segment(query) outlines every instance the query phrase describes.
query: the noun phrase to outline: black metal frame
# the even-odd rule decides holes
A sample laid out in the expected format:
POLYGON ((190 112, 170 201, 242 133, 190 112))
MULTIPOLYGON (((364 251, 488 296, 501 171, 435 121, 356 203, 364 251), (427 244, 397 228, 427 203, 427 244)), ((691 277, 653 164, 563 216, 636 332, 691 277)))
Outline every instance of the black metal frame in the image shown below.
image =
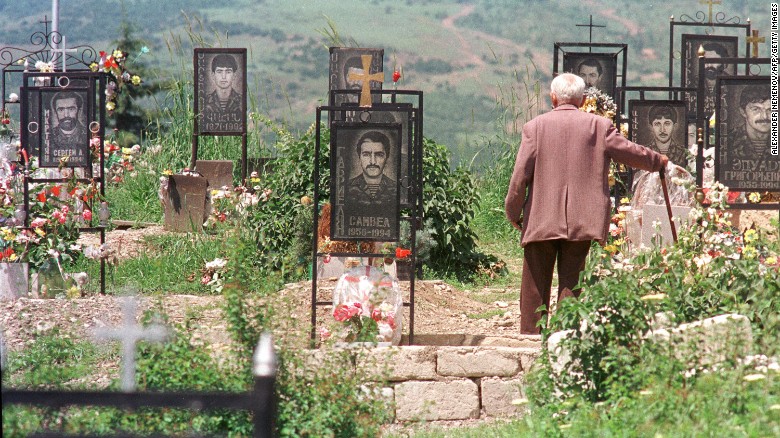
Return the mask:
MULTIPOLYGON (((554 42, 553 77, 560 73, 559 64, 559 57, 565 57, 567 53, 584 55, 589 54, 604 56, 612 55, 616 60, 615 67, 614 87, 615 95, 618 88, 625 88, 626 84, 627 66, 627 44, 603 43, 587 43, 565 42, 554 42), (565 47, 588 48, 588 52, 566 52, 565 47), (622 60, 622 67, 618 67, 622 60), (593 53, 593 49, 599 50, 593 53)), ((609 96, 614 99, 615 96, 609 96)))
MULTIPOLYGON (((103 145, 104 135, 103 129, 106 125, 105 113, 106 97, 105 93, 107 74, 91 72, 90 64, 98 61, 98 52, 90 46, 75 46, 76 56, 63 51, 54 52, 54 46, 63 42, 63 36, 58 32, 48 32, 48 21, 44 20, 45 27, 43 32, 34 32, 30 37, 31 50, 23 48, 11 47, 0 48, 0 62, 1 70, 0 89, 3 112, 10 105, 19 105, 19 115, 27 117, 22 108, 25 97, 20 89, 18 102, 8 101, 7 83, 10 78, 20 75, 22 79, 20 88, 36 77, 49 78, 50 83, 63 85, 58 78, 63 77, 73 78, 90 81, 93 95, 97 94, 97 103, 92 106, 92 113, 87 115, 88 119, 97 120, 99 142, 103 145), (48 62, 74 68, 66 72, 45 73, 30 71, 36 61, 48 62)), ((22 159, 18 164, 23 175, 25 220, 24 227, 29 229, 30 184, 61 182, 62 179, 34 178, 30 175, 29 160, 32 150, 25 144, 23 148, 27 154, 27 160, 22 159)), ((99 184, 101 197, 105 197, 104 155, 99 153, 100 175, 94 176, 92 170, 92 158, 88 155, 87 164, 84 168, 87 178, 76 179, 80 183, 99 184)), ((105 244, 105 225, 78 228, 82 232, 99 232, 101 245, 105 244)), ((105 295, 105 259, 100 259, 100 293, 105 295)), ((94 207, 91 211, 100 211, 94 207)), ((93 217, 93 222, 97 219, 93 217)))
MULTIPOLYGON (((423 92, 415 90, 372 90, 372 95, 389 96, 391 103, 398 103, 399 99, 411 98, 417 105, 408 110, 412 118, 410 122, 412 140, 409 151, 412 166, 410 170, 410 204, 406 215, 402 215, 400 220, 410 222, 411 253, 409 257, 414 267, 416 263, 416 231, 422 225, 423 213, 423 179, 422 175, 423 151, 423 92)), ((313 345, 315 340, 317 320, 316 310, 317 306, 333 305, 330 301, 317 301, 318 279, 316 265, 319 256, 386 258, 388 254, 359 252, 353 253, 329 253, 319 252, 318 245, 318 212, 320 205, 320 169, 318 165, 322 147, 322 112, 331 113, 346 111, 344 106, 321 106, 317 108, 316 119, 315 146, 313 180, 315 184, 314 191, 312 229, 312 265, 311 320, 311 328, 310 337, 313 345)), ((402 303, 404 307, 409 307, 410 314, 409 335, 409 344, 413 344, 414 330, 415 273, 412 269, 410 281, 410 301, 402 303)), ((377 105, 366 111, 398 111, 397 107, 377 105)), ((340 90, 337 92, 355 92, 352 90, 340 90)))
MULTIPOLYGON (((670 23, 669 62, 669 86, 672 87, 674 83, 674 68, 675 52, 674 48, 675 38, 675 27, 685 27, 704 28, 708 35, 713 35, 708 31, 713 31, 716 29, 744 29, 746 38, 750 36, 750 31, 751 25, 749 21, 745 24, 741 24, 739 16, 726 19, 723 12, 716 13, 716 21, 704 22, 705 15, 702 10, 696 13, 697 20, 685 13, 680 17, 681 21, 676 21, 671 16, 670 23)), ((684 53, 680 50, 679 57, 681 60, 681 66, 685 65, 684 53)), ((749 44, 746 40, 745 45, 745 56, 747 56, 749 49, 749 44)), ((684 85, 681 74, 680 84, 684 85)))
MULTIPOLYGON (((695 77, 688 77, 688 73, 687 68, 690 64, 685 56, 685 49, 686 43, 692 40, 707 40, 707 42, 716 42, 722 44, 733 43, 737 53, 739 46, 739 41, 737 36, 712 35, 686 34, 682 34, 681 65, 681 86, 691 86, 699 84, 699 78, 695 77)), ((688 106, 692 113, 699 110, 698 100, 702 100, 706 103, 707 90, 699 90, 698 94, 691 96, 692 100, 688 106)), ((694 54, 694 58, 691 63, 698 63, 698 50, 694 54)), ((714 60, 720 58, 709 58, 714 60)), ((739 55, 735 52, 734 56, 739 55)))
POLYGON ((194 110, 196 115, 193 120, 192 148, 190 164, 190 168, 195 169, 197 160, 199 147, 199 137, 203 135, 216 136, 241 136, 241 184, 246 184, 247 172, 247 54, 247 48, 194 48, 193 56, 194 110), (199 84, 202 69, 199 65, 202 56, 208 54, 216 55, 221 53, 240 56, 242 63, 242 106, 241 114, 242 118, 242 126, 240 131, 220 131, 212 132, 200 130, 199 121, 202 116, 201 103, 205 103, 205 89, 201 92, 199 84))
MULTIPOLYGON (((639 101, 650 100, 661 100, 659 99, 650 99, 648 95, 665 95, 664 100, 682 100, 683 95, 696 93, 696 89, 689 87, 656 87, 632 86, 628 87, 617 87, 615 101, 617 108, 615 116, 616 123, 619 127, 622 123, 631 123, 630 116, 624 116, 624 114, 629 114, 627 106, 628 102, 628 95, 631 93, 639 93, 639 101)), ((620 173, 619 177, 629 189, 633 185, 633 169, 628 168, 626 172, 620 173)), ((690 115, 689 113, 685 124, 690 123, 690 115)), ((626 193, 616 193, 618 198, 626 193)))

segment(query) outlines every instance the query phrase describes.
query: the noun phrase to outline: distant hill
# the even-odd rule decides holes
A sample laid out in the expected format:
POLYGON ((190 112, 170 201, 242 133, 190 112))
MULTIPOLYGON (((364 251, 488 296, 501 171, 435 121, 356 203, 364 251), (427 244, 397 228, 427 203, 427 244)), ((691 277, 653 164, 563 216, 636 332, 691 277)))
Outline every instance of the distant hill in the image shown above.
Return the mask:
MULTIPOLYGON (((669 54, 669 16, 705 17, 709 10, 697 0, 661 2, 598 0, 535 1, 501 0, 476 0, 472 1, 384 0, 223 0, 219 2, 204 0, 75 0, 61 2, 60 27, 70 45, 90 44, 98 50, 111 48, 123 17, 134 25, 137 36, 146 40, 152 51, 143 59, 166 75, 191 75, 191 62, 172 58, 180 44, 183 53, 191 53, 190 33, 204 45, 249 48, 249 88, 259 110, 302 129, 314 122, 316 107, 327 102, 328 39, 319 31, 327 27, 327 16, 345 41, 353 40, 363 47, 384 47, 387 88, 394 65, 403 67, 404 77, 398 88, 420 89, 425 92, 425 134, 448 145, 458 160, 468 162, 480 147, 504 129, 517 129, 528 118, 550 106, 546 97, 553 64, 554 42, 588 42, 588 28, 576 26, 590 21, 606 28, 593 28, 593 42, 628 43, 628 85, 667 86, 669 54), (525 113, 530 95, 534 108, 525 113)), ((51 16, 51 3, 43 0, 0 0, 0 46, 21 46, 27 44, 32 33, 41 30, 44 15, 51 16)), ((752 0, 714 6, 715 19, 726 20, 736 16, 744 23, 748 16, 762 35, 769 35, 769 3, 752 0)), ((678 33, 702 33, 704 28, 678 29, 678 33)), ((768 43, 761 46, 760 56, 769 56, 768 43)), ((675 51, 680 49, 677 33, 675 51)))

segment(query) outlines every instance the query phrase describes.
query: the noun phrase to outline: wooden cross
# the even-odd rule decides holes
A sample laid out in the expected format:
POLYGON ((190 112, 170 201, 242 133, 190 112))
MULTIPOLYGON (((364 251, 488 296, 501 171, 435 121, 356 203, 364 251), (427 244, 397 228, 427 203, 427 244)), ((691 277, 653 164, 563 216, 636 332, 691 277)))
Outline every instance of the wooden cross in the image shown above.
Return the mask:
POLYGON ((707 4, 709 8, 709 16, 708 21, 709 19, 709 24, 712 24, 712 14, 713 4, 721 4, 721 0, 699 0, 700 5, 701 4, 707 4))
POLYGON ((122 326, 115 328, 103 328, 95 331, 95 337, 100 340, 119 340, 122 344, 122 365, 121 388, 123 392, 131 392, 135 390, 135 355, 136 343, 141 340, 161 342, 168 338, 168 329, 161 325, 153 324, 145 328, 136 323, 136 301, 134 297, 120 298, 120 306, 123 312, 122 326))
POLYGON ((361 107, 371 107, 372 103, 370 91, 370 81, 384 82, 384 75, 383 71, 378 72, 373 74, 369 74, 372 59, 372 55, 361 55, 362 64, 363 70, 362 74, 352 72, 348 73, 348 80, 353 81, 362 81, 362 87, 359 105, 361 107))
POLYGON ((604 28, 607 26, 603 25, 595 25, 593 24, 592 15, 590 15, 590 17, 589 24, 578 24, 575 26, 580 27, 589 27, 589 43, 592 43, 592 29, 595 27, 600 27, 604 28))
POLYGON ((60 52, 61 54, 62 72, 66 72, 66 52, 77 52, 77 49, 73 48, 74 49, 66 49, 66 42, 64 34, 61 39, 61 48, 53 48, 48 52, 52 53, 52 60, 55 56, 54 53, 60 52))
POLYGON ((752 30, 752 36, 745 38, 748 43, 753 45, 752 50, 752 57, 757 59, 758 55, 758 44, 765 42, 765 37, 759 37, 759 30, 752 30))

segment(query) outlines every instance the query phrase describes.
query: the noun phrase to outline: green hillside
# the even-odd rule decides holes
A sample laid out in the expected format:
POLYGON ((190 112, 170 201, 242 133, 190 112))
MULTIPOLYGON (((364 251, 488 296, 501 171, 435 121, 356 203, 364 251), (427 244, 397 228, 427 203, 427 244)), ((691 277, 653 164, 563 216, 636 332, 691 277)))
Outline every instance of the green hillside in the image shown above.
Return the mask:
MULTIPOLYGON (((582 26, 592 14, 594 23, 607 27, 593 29, 593 42, 628 43, 628 85, 667 85, 670 16, 707 14, 707 6, 696 1, 664 2, 593 0, 533 1, 499 0, 450 1, 330 0, 226 0, 219 2, 203 0, 77 0, 62 2, 60 26, 70 45, 91 45, 99 50, 110 48, 124 17, 153 51, 143 59, 166 76, 170 70, 191 68, 189 60, 172 60, 169 47, 182 43, 184 53, 192 53, 187 32, 203 37, 203 45, 249 48, 249 87, 260 110, 301 129, 314 122, 316 107, 325 103, 327 94, 327 47, 331 42, 321 33, 330 18, 343 39, 367 47, 384 47, 387 81, 394 66, 402 66, 405 74, 399 87, 425 91, 426 134, 450 146, 457 160, 468 162, 487 140, 504 129, 515 129, 538 110, 548 107, 545 89, 551 75, 554 43, 588 41, 588 29, 582 26), (514 104, 523 111, 541 87, 542 101, 533 99, 529 113, 506 108, 514 104)), ((44 0, 0 1, 0 46, 23 46, 34 31, 41 30, 43 15, 51 15, 51 3, 44 0)), ((716 19, 749 18, 762 35, 769 35, 769 6, 765 1, 751 0, 713 6, 716 19)), ((676 48, 681 33, 701 33, 703 29, 678 30, 676 48)), ((768 56, 768 44, 762 44, 760 55, 768 56)))

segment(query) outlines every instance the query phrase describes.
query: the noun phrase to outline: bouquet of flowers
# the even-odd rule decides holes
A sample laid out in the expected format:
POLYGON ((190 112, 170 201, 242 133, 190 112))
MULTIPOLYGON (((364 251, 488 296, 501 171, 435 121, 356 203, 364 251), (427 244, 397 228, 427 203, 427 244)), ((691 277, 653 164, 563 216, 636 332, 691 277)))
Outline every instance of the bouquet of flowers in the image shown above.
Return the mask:
POLYGON ((391 276, 379 269, 368 266, 359 266, 351 269, 341 276, 334 290, 333 304, 334 308, 333 314, 334 318, 341 326, 339 333, 340 338, 346 342, 391 342, 396 345, 400 342, 402 323, 402 319, 399 312, 402 306, 402 298, 398 284, 391 276))
MULTIPOLYGON (((108 82, 106 88, 106 109, 110 116, 116 108, 117 95, 126 84, 138 86, 143 82, 139 76, 128 71, 125 64, 129 55, 118 48, 110 53, 103 51, 99 52, 100 58, 98 62, 94 62, 90 65, 90 69, 94 72, 101 72, 110 74, 112 78, 108 82)), ((136 57, 149 52, 148 48, 144 46, 136 57)))

